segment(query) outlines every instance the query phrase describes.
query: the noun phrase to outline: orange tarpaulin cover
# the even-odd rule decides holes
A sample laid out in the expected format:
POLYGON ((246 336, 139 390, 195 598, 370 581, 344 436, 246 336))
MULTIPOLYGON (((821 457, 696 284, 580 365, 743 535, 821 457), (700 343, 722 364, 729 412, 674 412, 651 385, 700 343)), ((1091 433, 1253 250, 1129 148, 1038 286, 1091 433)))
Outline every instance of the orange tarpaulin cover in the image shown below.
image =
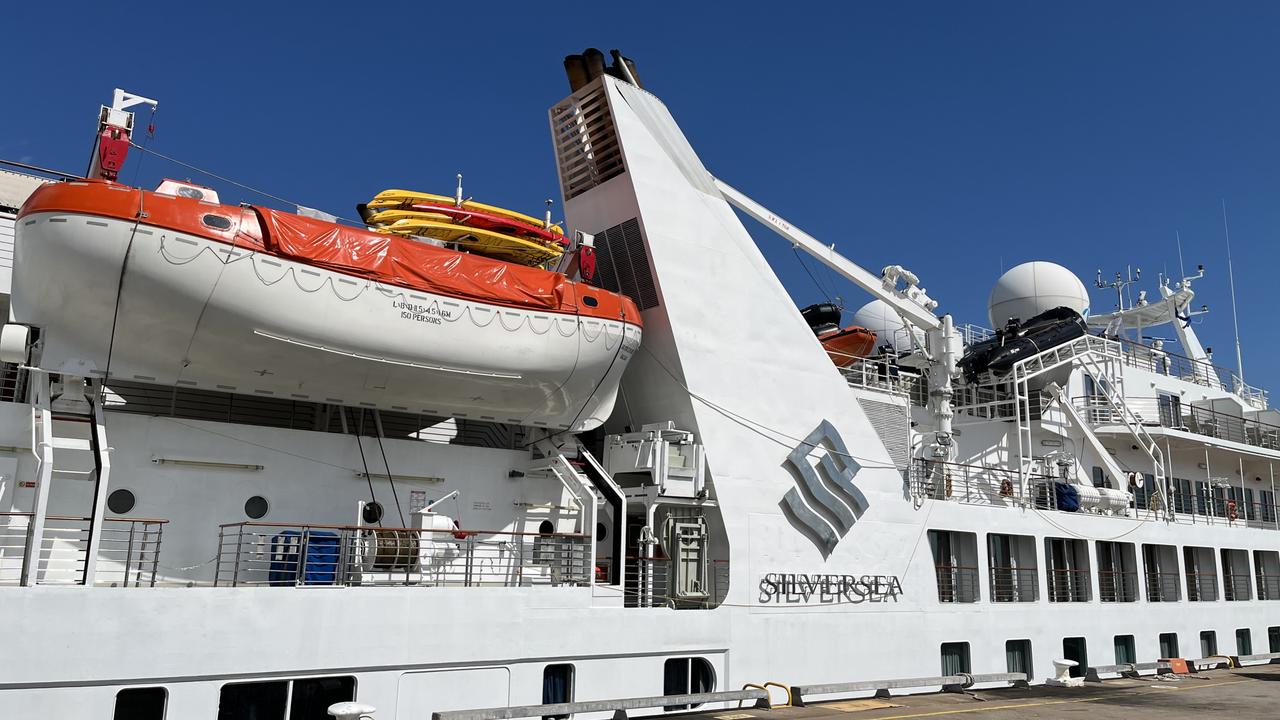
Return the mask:
POLYGON ((456 297, 500 304, 544 308, 550 310, 577 310, 573 286, 564 275, 534 267, 527 267, 446 249, 398 236, 372 232, 255 206, 262 219, 268 248, 284 256, 345 273, 357 275, 381 282, 456 297))

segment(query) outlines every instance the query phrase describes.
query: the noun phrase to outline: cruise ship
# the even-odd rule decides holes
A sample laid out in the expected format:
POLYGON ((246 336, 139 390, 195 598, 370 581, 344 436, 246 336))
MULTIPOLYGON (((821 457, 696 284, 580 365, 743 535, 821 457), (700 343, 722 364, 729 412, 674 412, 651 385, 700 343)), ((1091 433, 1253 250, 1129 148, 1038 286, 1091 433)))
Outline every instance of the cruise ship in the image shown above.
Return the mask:
POLYGON ((1216 364, 1195 334, 1203 314, 1192 287, 1205 271, 1144 281, 1096 279, 1097 306, 1077 274, 1046 257, 992 277, 986 328, 953 318, 905 258, 876 272, 858 265, 858 246, 810 236, 708 169, 661 100, 641 85, 633 62, 592 51, 566 59, 571 92, 548 110, 565 223, 482 206, 467 197, 390 190, 364 203, 354 223, 300 208, 221 204, 215 188, 169 179, 152 191, 118 180, 124 158, 149 151, 134 141, 134 112, 156 101, 120 90, 99 113, 92 165, 82 178, 13 166, 0 173, 0 291, 8 321, 0 334, 0 606, 8 620, 0 662, 0 717, 15 719, 330 718, 420 719, 455 711, 512 708, 506 715, 605 718, 737 706, 732 691, 765 692, 774 704, 806 685, 814 699, 852 697, 857 680, 963 677, 976 688, 1023 678, 1032 684, 1168 660, 1280 653, 1280 529, 1275 490, 1280 420, 1264 392, 1216 364), (744 223, 759 224, 858 288, 861 309, 796 306, 744 223), (674 696, 669 704, 620 701, 674 696))

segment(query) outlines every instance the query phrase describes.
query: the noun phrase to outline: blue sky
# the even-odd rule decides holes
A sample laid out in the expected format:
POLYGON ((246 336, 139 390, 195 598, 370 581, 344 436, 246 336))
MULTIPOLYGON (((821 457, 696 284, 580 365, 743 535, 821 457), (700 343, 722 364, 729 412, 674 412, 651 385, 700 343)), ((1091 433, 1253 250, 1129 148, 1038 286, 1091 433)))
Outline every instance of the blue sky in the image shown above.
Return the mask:
MULTIPOLYGON (((933 296, 962 322, 986 323, 986 295, 1001 269, 1033 258, 1062 262, 1091 284, 1095 272, 1141 266, 1150 291, 1160 270, 1178 271, 1174 232, 1181 232, 1186 265, 1205 264, 1210 274, 1195 287, 1213 310, 1199 330, 1222 364, 1234 364, 1220 201, 1225 198, 1230 215, 1247 380, 1269 386, 1280 367, 1272 301, 1280 223, 1280 98, 1274 82, 1280 63, 1280 3, 951 2, 805 3, 495 3, 394 5, 258 4, 136 4, 108 12, 98 3, 22 4, 4 11, 14 32, 5 34, 6 108, 0 115, 0 156, 78 172, 85 167, 97 108, 117 86, 161 100, 153 148, 281 196, 350 216, 354 204, 389 186, 450 192, 456 171, 466 173, 468 195, 535 213, 558 192, 545 111, 568 92, 560 59, 585 47, 618 48, 637 60, 645 86, 664 99, 711 170, 870 269, 898 262, 918 272, 933 296)), ((824 298, 785 245, 752 228, 799 305, 824 298)), ((150 187, 162 176, 200 177, 135 153, 122 178, 150 187)), ((855 309, 867 298, 823 271, 818 275, 855 309)), ((262 199, 221 186, 224 202, 262 199)), ((1110 310, 1111 297, 1094 292, 1094 311, 1110 310)))

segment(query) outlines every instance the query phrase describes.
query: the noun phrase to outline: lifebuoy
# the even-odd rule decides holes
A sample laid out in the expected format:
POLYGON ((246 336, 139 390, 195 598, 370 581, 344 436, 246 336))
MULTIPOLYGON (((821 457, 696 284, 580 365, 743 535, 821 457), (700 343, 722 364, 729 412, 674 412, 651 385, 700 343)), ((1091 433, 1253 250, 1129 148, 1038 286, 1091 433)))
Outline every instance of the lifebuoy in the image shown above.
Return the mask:
POLYGON ((1227 514, 1229 521, 1235 522, 1238 517, 1238 513, 1237 504, 1235 500, 1232 499, 1227 501, 1227 514))

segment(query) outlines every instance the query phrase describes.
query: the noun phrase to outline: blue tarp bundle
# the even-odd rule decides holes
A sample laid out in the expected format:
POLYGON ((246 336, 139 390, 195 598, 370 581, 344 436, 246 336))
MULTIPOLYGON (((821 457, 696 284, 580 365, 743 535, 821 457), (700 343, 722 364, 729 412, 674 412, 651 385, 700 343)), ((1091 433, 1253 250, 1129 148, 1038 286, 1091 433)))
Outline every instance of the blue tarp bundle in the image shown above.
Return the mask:
POLYGON ((273 586, 296 585, 336 585, 340 548, 338 533, 316 530, 284 530, 272 538, 268 583, 273 586), (300 550, 305 544, 305 559, 300 550), (301 569, 301 583, 297 580, 301 569))
POLYGON ((1055 484, 1056 501, 1058 510, 1072 512, 1078 511, 1079 507, 1079 498, 1077 490, 1070 484, 1060 482, 1055 484))

